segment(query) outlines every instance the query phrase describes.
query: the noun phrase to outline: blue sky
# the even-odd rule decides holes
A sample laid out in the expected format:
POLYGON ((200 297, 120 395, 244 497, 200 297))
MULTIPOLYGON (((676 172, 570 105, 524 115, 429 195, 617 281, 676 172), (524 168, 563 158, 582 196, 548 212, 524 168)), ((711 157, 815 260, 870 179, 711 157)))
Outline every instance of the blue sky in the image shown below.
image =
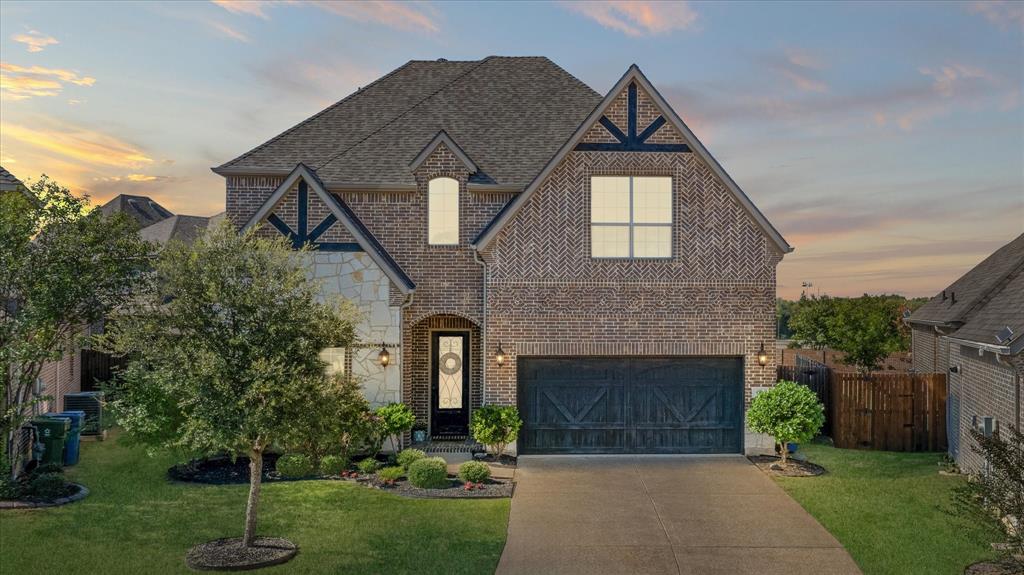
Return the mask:
POLYGON ((797 249, 779 268, 779 295, 798 296, 802 280, 836 296, 880 291, 929 296, 1024 229, 1024 4, 1011 2, 821 3, 576 2, 572 3, 320 2, 24 3, 0 3, 0 163, 24 180, 46 173, 102 202, 119 193, 148 194, 176 213, 207 215, 223 210, 224 182, 208 169, 242 153, 410 59, 477 59, 489 55, 545 55, 602 93, 635 61, 752 199, 797 249))

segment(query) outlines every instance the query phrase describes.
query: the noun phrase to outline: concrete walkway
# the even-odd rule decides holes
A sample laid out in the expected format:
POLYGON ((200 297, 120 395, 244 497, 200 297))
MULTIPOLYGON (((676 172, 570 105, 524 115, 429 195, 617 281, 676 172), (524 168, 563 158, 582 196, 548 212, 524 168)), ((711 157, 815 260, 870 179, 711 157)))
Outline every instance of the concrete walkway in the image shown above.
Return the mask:
POLYGON ((768 477, 741 456, 532 456, 520 458, 516 477, 517 485, 511 508, 508 539, 497 570, 498 575, 551 573, 555 574, 781 574, 850 575, 861 573, 842 545, 768 477))

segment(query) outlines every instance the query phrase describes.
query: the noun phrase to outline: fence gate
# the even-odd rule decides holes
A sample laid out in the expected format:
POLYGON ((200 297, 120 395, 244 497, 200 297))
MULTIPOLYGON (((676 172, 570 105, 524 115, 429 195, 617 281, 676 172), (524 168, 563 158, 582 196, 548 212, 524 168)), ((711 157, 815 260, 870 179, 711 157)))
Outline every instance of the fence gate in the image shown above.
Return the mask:
POLYGON ((832 423, 832 437, 836 447, 900 451, 945 451, 947 447, 946 427, 947 419, 946 407, 947 391, 945 374, 874 373, 870 374, 831 372, 832 423))

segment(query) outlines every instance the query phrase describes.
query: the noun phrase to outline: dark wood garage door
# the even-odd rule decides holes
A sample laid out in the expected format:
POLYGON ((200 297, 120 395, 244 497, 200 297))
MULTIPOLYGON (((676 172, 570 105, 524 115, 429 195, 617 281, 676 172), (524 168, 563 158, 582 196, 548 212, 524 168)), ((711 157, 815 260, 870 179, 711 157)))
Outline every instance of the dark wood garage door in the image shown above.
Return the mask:
POLYGON ((519 407, 524 424, 517 447, 522 454, 589 453, 737 453, 742 451, 743 427, 743 370, 740 358, 582 358, 520 358, 517 362, 519 382, 519 407))

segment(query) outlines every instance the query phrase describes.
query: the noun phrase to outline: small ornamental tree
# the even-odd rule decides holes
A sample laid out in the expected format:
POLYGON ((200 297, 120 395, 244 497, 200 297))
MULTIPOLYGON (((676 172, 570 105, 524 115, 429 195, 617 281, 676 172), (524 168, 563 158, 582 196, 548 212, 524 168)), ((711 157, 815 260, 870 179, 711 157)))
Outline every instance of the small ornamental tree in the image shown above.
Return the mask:
POLYGON ((394 453, 398 454, 398 446, 396 442, 396 437, 412 429, 415 422, 415 416, 410 408, 402 403, 391 403, 377 409, 370 420, 371 432, 370 444, 374 455, 379 452, 385 440, 389 440, 394 453))
POLYGON ((250 485, 242 545, 245 550, 254 545, 264 452, 271 445, 294 436, 296 426, 307 424, 304 418, 314 404, 324 399, 324 364, 318 356, 323 348, 349 346, 353 340, 353 325, 340 306, 317 301, 317 286, 309 279, 300 254, 292 250, 283 239, 260 239, 253 230, 239 235, 227 222, 188 246, 172 243, 161 252, 145 290, 130 311, 122 316, 100 341, 108 351, 131 359, 121 374, 112 406, 122 427, 133 437, 155 447, 176 449, 195 454, 221 452, 250 458, 250 485))
POLYGON ((488 447, 495 458, 498 461, 508 445, 516 440, 522 424, 517 408, 513 406, 484 405, 473 412, 471 424, 471 431, 475 440, 488 447))
POLYGON ((813 391, 807 387, 796 382, 783 380, 778 382, 775 386, 757 395, 752 401, 747 414, 748 425, 755 432, 771 435, 780 447, 783 465, 788 463, 787 443, 793 442, 797 443, 809 441, 815 437, 824 423, 824 408, 813 391))
POLYGON ((1007 561, 1014 561, 1024 572, 1024 433, 1010 425, 1000 427, 988 437, 975 429, 969 429, 972 440, 972 451, 985 461, 985 468, 954 490, 954 511, 959 515, 970 520, 1002 531, 1006 538, 1006 544, 998 547, 1007 555, 1007 561))

